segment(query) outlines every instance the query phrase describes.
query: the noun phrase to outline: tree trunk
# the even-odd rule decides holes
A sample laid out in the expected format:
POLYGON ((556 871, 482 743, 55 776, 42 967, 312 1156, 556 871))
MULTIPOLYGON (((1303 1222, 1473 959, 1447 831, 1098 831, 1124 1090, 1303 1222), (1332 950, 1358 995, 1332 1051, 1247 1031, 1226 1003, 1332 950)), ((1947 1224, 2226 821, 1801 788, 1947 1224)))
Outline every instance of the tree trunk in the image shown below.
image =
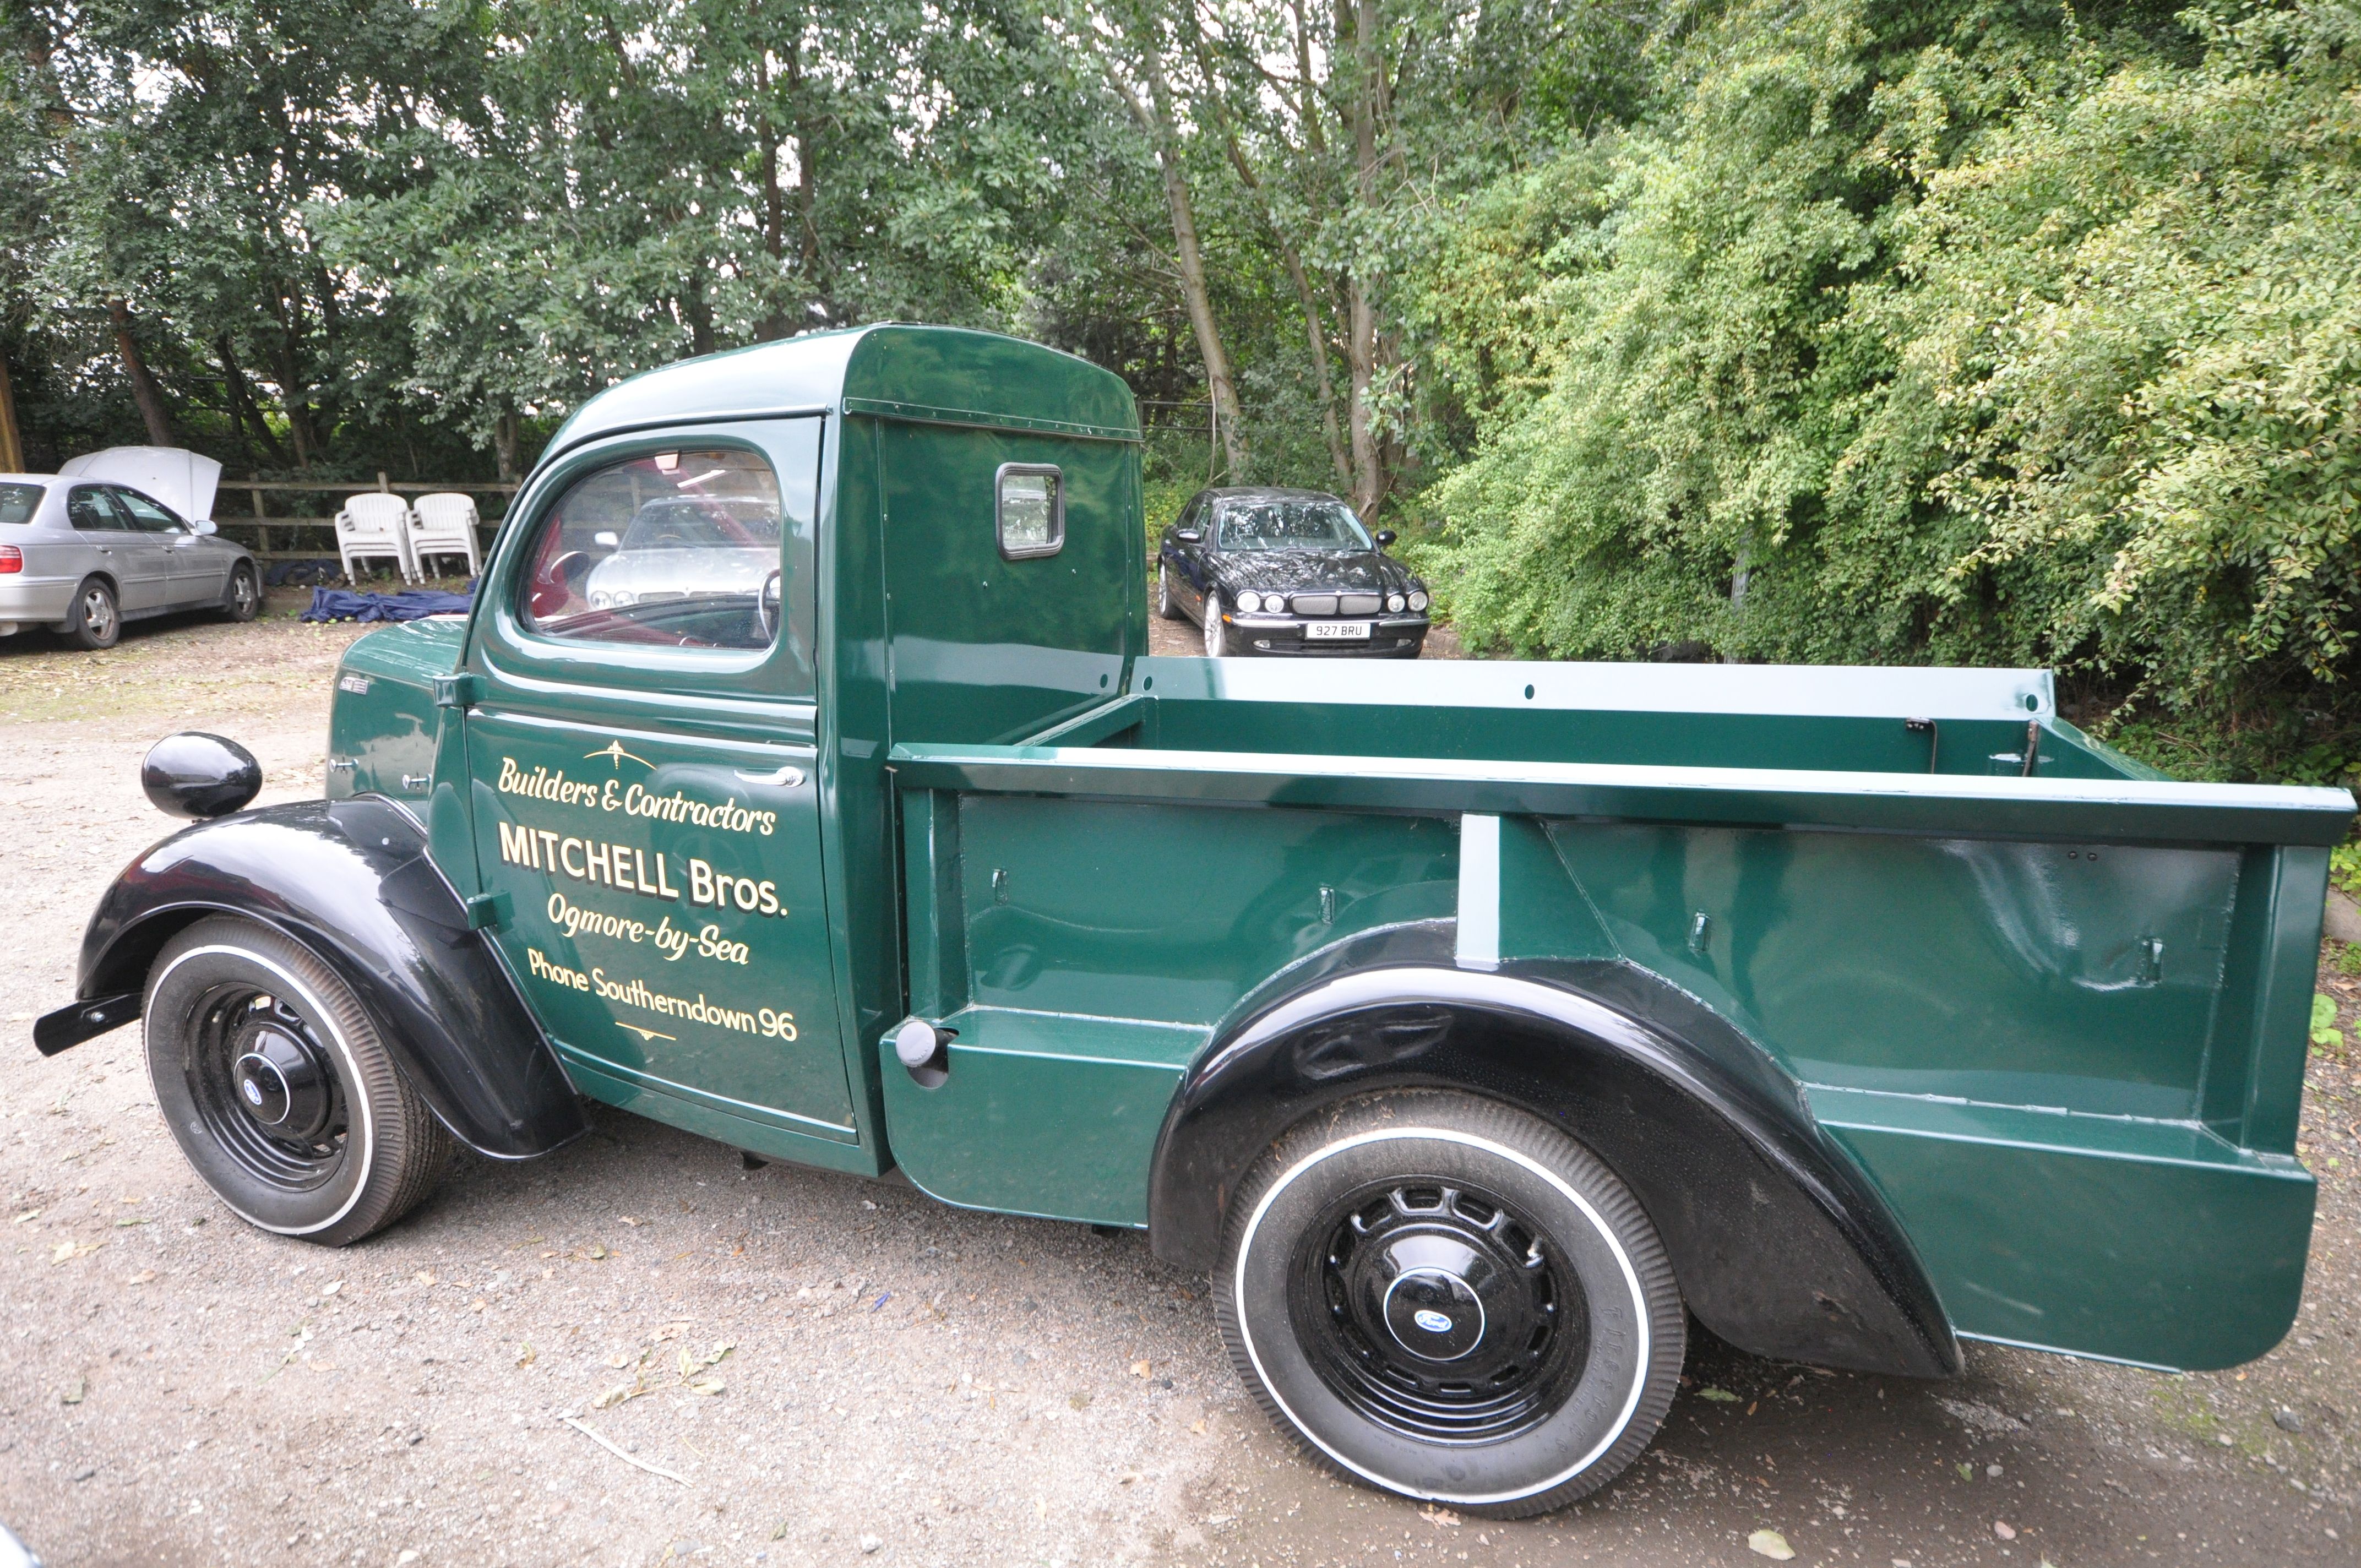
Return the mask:
POLYGON ((786 214, 785 197, 779 182, 780 140, 772 122, 767 51, 758 50, 755 60, 757 100, 758 173, 762 190, 762 232, 763 247, 772 260, 772 276, 767 281, 772 304, 755 328, 755 337, 763 342, 788 336, 789 326, 778 303, 780 291, 784 288, 786 214))
POLYGON ((169 447, 175 444, 162 394, 137 345, 133 332, 133 318, 126 301, 118 297, 108 302, 118 354, 152 445, 169 447))
POLYGON ((1169 93, 1161 67, 1151 49, 1147 55, 1147 71, 1156 124, 1155 137, 1159 167, 1170 209, 1185 300, 1208 378, 1209 391, 1224 449, 1227 477, 1235 484, 1246 477, 1247 454, 1234 376, 1213 310, 1199 235, 1170 112, 1169 93))
POLYGON ((496 420, 493 433, 498 477, 502 482, 512 482, 518 477, 521 436, 519 417, 513 411, 504 411, 496 420))
POLYGON ((27 471, 27 462, 13 399, 13 391, 7 371, 5 355, 0 355, 0 471, 17 473, 27 471))
MULTIPOLYGON (((681 301, 682 313, 690 331, 692 354, 701 356, 714 353, 717 345, 711 305, 705 292, 702 268, 688 280, 688 287, 681 301)), ((785 335, 776 332, 765 334, 758 330, 757 337, 785 335)))
POLYGON ((1103 55, 1101 61, 1109 83, 1122 98, 1155 149, 1169 208, 1185 302, 1207 376, 1208 387, 1231 482, 1245 478, 1248 455, 1233 374, 1212 307, 1201 246, 1171 113, 1170 94, 1153 38, 1140 47, 1141 71, 1149 91, 1145 102, 1122 80, 1103 55))
MULTIPOLYGON (((234 426, 245 446, 247 430, 251 427, 255 443, 273 466, 284 466, 287 454, 269 427, 258 400, 235 356, 230 338, 225 334, 215 341, 216 352, 224 369, 225 386, 234 426)), ((247 460, 251 466, 251 447, 247 460)))
MULTIPOLYGON (((1364 520, 1373 520, 1391 488, 1388 446, 1378 434, 1372 400, 1381 376, 1384 346, 1375 296, 1376 278, 1360 263, 1350 267, 1346 277, 1350 447, 1353 464, 1353 502, 1364 520)), ((1354 76, 1348 113, 1353 141, 1356 199, 1367 212, 1378 205, 1378 175, 1381 159, 1378 141, 1386 83, 1377 35, 1380 25, 1376 0, 1337 0, 1337 30, 1340 43, 1349 33, 1354 76)))

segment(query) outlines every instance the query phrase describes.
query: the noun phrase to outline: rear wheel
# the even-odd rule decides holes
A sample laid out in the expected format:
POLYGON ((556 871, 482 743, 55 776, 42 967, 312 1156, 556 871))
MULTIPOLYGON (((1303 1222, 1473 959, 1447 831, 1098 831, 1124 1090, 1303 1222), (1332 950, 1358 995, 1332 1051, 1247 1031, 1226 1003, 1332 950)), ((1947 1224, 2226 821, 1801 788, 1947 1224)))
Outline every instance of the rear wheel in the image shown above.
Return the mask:
POLYGON ((260 606, 261 595, 254 567, 248 563, 240 563, 232 572, 223 607, 226 618, 235 622, 250 622, 256 619, 260 606))
POLYGON ((393 1223, 426 1195, 447 1165, 453 1147, 448 1135, 395 1068, 374 1024, 349 987, 310 949, 275 929, 238 917, 213 917, 192 926, 167 943, 150 970, 146 1002, 147 1055, 158 1104, 189 1163, 229 1208, 259 1228, 324 1245, 345 1245, 393 1223))
POLYGON ((1592 1154, 1560 1132, 1510 1108, 1466 1095, 1421 1091, 1357 1102, 1287 1134, 1250 1175, 1231 1208, 1216 1281, 1216 1313, 1232 1360, 1274 1422, 1345 1475, 1389 1491, 1502 1519, 1560 1508, 1598 1489, 1645 1450, 1670 1405, 1685 1354, 1685 1310, 1656 1232, 1628 1189, 1592 1154))
POLYGON ((121 618, 115 590, 103 578, 88 578, 78 587, 65 627, 66 635, 78 646, 89 652, 113 647, 120 638, 121 618))

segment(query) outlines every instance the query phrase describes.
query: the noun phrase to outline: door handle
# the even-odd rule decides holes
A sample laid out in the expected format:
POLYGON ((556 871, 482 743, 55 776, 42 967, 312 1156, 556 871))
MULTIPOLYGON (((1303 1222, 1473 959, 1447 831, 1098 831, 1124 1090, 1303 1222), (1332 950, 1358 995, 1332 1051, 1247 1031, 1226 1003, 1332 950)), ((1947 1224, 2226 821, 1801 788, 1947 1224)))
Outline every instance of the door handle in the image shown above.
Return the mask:
POLYGON ((798 787, 806 781, 805 770, 793 765, 786 765, 768 773, 737 771, 737 775, 741 780, 752 784, 766 784, 789 788, 798 787))

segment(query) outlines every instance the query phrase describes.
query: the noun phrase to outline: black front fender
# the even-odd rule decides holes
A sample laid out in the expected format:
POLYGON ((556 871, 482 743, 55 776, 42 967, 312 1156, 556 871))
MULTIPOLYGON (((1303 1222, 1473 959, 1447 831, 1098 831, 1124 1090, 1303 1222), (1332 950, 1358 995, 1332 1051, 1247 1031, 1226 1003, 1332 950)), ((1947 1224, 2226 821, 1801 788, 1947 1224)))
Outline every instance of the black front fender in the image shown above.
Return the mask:
POLYGON ((587 1122, 560 1064, 482 933, 470 929, 458 897, 428 858, 424 833, 413 817, 388 801, 363 797, 337 802, 308 802, 243 812, 190 828, 147 850, 107 890, 84 935, 75 1003, 42 1017, 34 1030, 38 1047, 50 1055, 138 1016, 149 963, 173 933, 212 914, 235 914, 272 925, 313 949, 355 989, 409 1080, 454 1135, 478 1152, 502 1159, 544 1154, 587 1130, 587 1122))
POLYGON ((1729 1024, 1653 976, 1620 961, 1504 966, 1499 972, 1456 967, 1445 922, 1433 934, 1408 927, 1341 948, 1277 994, 1253 1000, 1213 1041, 1184 1079, 1159 1135, 1148 1187, 1151 1246, 1163 1260, 1195 1268, 1213 1264, 1228 1201, 1257 1159, 1287 1127, 1345 1099, 1390 1089, 1447 1087, 1484 1095, 1543 1117, 1593 1150, 1631 1187, 1657 1226, 1689 1307, 1714 1333, 1751 1353, 1854 1369, 1929 1376, 1960 1368, 1958 1343, 1914 1249, 1857 1167, 1817 1129, 1795 1088, 1729 1024))

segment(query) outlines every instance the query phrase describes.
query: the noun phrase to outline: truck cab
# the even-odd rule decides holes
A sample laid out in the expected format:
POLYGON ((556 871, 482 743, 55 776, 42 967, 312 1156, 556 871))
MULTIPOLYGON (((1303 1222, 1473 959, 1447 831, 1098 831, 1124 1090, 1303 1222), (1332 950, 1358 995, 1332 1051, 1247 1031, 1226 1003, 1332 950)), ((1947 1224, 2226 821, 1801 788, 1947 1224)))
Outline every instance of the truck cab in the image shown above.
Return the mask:
POLYGON ((1124 383, 1077 358, 987 333, 884 325, 767 345, 655 370, 594 398, 555 435, 501 529, 469 617, 390 627, 355 642, 338 672, 324 800, 246 812, 259 773, 218 737, 171 737, 147 764, 159 805, 203 818, 127 868, 92 917, 77 996, 36 1028, 51 1051, 144 1016, 159 1107, 200 1176, 258 1227, 343 1245, 401 1220, 460 1143, 495 1158, 540 1157, 580 1134, 596 1100, 773 1158, 909 1181, 960 1206, 1143 1229, 1160 1257, 1208 1271, 1231 1359, 1274 1421, 1339 1473, 1400 1494, 1513 1517, 1585 1497, 1643 1451, 1672 1401, 1691 1316, 1755 1354, 1916 1376, 1949 1376, 1966 1337, 2169 1367, 2232 1365, 2275 1343, 2300 1299, 2313 1191, 2293 1144, 2327 860, 2355 809, 2345 791, 2172 784, 2065 723, 2047 672, 1470 663, 1367 666, 1148 657, 1137 422, 1124 383))

